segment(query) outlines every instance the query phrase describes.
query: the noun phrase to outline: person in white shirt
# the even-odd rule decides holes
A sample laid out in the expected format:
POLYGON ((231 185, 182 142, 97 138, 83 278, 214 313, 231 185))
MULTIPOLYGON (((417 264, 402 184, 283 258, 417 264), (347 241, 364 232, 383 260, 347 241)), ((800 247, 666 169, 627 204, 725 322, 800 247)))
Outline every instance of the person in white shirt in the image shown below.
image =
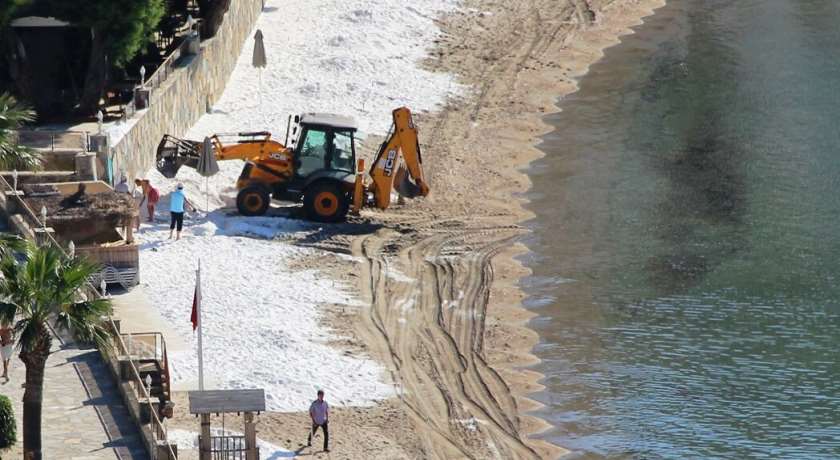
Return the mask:
POLYGON ((128 185, 126 176, 121 176, 121 179, 119 183, 115 186, 114 190, 119 193, 123 193, 130 194, 129 186, 128 185))
POLYGON ((311 447, 311 443, 312 437, 320 426, 324 434, 324 452, 329 452, 328 444, 329 440, 328 422, 329 416, 329 405, 324 399, 324 390, 318 390, 317 395, 317 399, 313 401, 310 407, 309 412, 312 422, 307 443, 307 447, 311 447))

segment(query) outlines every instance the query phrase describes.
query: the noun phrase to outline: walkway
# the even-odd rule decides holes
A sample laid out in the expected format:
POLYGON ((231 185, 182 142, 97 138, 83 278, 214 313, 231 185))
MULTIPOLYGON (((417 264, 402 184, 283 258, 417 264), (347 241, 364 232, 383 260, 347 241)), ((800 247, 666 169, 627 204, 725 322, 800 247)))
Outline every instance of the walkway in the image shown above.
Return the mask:
MULTIPOLYGON (((148 459, 137 429, 123 404, 117 391, 115 382, 95 348, 81 348, 73 343, 63 344, 54 338, 53 349, 46 367, 42 422, 43 458, 48 459, 90 460, 95 459, 148 459)), ((8 452, 0 454, 12 458, 22 458, 22 385, 25 380, 25 368, 16 354, 10 362, 10 381, 5 383, 0 378, 0 393, 9 397, 14 407, 18 433, 18 443, 8 452)))

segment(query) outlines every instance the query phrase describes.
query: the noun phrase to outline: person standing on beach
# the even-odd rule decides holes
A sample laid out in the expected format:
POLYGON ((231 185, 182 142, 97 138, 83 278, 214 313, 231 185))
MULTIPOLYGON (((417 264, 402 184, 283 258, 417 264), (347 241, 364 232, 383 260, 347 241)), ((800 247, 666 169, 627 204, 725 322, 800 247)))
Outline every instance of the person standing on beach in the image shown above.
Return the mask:
POLYGON ((141 201, 140 206, 145 200, 148 213, 148 222, 154 222, 155 209, 160 197, 159 191, 153 187, 148 179, 136 179, 135 184, 141 187, 143 194, 143 198, 141 201))
POLYGON ((130 194, 129 185, 128 187, 127 178, 125 175, 121 176, 120 182, 114 187, 115 192, 119 193, 130 194))
POLYGON ((179 240, 182 231, 185 206, 193 212, 195 211, 195 207, 187 200, 183 191, 184 187, 182 183, 178 183, 175 191, 170 196, 170 212, 171 218, 169 239, 172 239, 173 231, 177 229, 177 233, 176 240, 179 240))
POLYGON ((0 353, 3 363, 3 373, 2 378, 9 382, 8 371, 9 362, 13 353, 13 347, 14 341, 11 327, 7 324, 2 324, 0 327, 0 353))
POLYGON ((311 418, 311 427, 307 443, 307 447, 311 447, 312 436, 316 433, 318 427, 321 427, 324 434, 324 452, 329 452, 328 444, 329 440, 328 422, 329 416, 329 408, 328 404, 324 399, 324 390, 318 390, 317 395, 317 399, 313 401, 308 412, 311 418))

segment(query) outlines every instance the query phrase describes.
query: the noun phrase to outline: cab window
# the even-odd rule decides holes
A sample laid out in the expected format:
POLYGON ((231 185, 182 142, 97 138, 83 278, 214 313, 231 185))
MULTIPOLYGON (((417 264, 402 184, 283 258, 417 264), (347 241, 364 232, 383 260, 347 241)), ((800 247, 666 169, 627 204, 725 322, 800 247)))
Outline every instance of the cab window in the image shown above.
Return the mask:
POLYGON ((296 172, 300 176, 306 176, 316 171, 324 168, 326 164, 326 158, 328 150, 327 137, 327 133, 321 130, 311 129, 307 129, 303 145, 300 149, 299 159, 298 157, 299 165, 296 172))
POLYGON ((332 164, 333 169, 343 170, 353 172, 354 170, 354 161, 353 140, 351 132, 337 132, 334 133, 333 141, 332 164))

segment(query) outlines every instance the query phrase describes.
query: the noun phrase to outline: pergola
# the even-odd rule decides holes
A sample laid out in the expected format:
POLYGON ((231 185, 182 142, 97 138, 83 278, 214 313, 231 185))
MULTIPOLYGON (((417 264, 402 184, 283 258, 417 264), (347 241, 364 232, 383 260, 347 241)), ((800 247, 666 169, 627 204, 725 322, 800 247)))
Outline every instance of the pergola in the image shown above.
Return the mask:
POLYGON ((265 411, 265 397, 263 389, 246 389, 242 390, 215 390, 193 391, 188 392, 190 414, 200 416, 199 460, 210 460, 214 458, 253 460, 259 460, 259 450, 256 444, 256 425, 255 414, 265 411), (231 414, 244 414, 244 435, 211 436, 210 415, 231 414))

